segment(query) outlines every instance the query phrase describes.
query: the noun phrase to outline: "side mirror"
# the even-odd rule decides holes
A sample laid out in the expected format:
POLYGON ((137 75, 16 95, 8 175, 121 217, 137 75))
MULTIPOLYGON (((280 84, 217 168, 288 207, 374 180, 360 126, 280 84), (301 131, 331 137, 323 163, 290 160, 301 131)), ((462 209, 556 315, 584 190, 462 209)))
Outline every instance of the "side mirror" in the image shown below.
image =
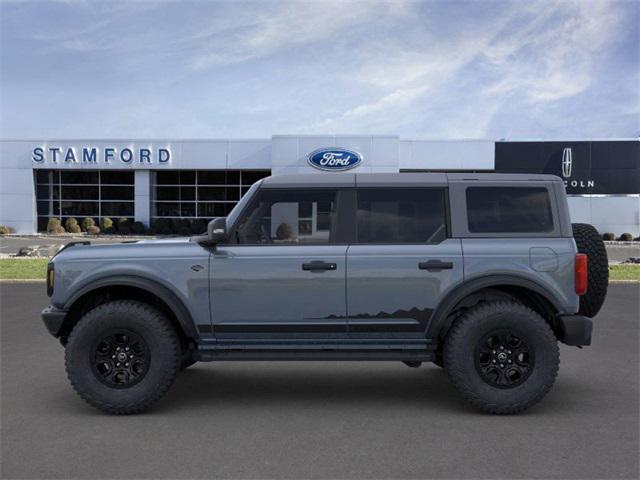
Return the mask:
POLYGON ((226 217, 219 217, 212 220, 208 223, 207 229, 208 243, 215 244, 223 242, 227 238, 226 217))

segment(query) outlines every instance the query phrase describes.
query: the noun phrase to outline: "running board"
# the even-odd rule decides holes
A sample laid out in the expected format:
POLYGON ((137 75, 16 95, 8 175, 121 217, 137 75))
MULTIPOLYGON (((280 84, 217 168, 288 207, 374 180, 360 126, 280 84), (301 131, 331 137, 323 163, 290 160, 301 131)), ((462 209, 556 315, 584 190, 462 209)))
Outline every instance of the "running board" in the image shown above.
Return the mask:
POLYGON ((323 361, 327 360, 338 361, 411 361, 426 362, 434 360, 434 353, 426 350, 323 350, 262 350, 252 349, 248 350, 234 349, 216 349, 218 350, 194 351, 194 359, 201 361, 323 361))

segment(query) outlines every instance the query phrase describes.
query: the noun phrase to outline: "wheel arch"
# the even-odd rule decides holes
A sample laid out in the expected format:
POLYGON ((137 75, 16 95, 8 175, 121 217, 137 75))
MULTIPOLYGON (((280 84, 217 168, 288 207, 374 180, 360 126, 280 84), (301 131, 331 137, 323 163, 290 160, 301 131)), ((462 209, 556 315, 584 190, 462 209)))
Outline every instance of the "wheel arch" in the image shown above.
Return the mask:
POLYGON ((131 275, 122 275, 99 279, 73 293, 71 297, 65 303, 64 308, 68 313, 60 331, 60 338, 65 339, 79 319, 89 310, 107 301, 122 299, 138 300, 154 305, 169 317, 181 338, 185 342, 196 339, 198 335, 191 315, 184 303, 177 295, 168 288, 152 280, 131 275))
POLYGON ((561 304, 548 288, 534 281, 514 275, 489 275, 464 282, 448 292, 433 313, 426 332, 428 338, 438 341, 444 337, 453 323, 464 310, 482 301, 504 299, 511 299, 519 301, 541 314, 547 321, 553 330, 557 332, 555 318, 561 310, 561 304))

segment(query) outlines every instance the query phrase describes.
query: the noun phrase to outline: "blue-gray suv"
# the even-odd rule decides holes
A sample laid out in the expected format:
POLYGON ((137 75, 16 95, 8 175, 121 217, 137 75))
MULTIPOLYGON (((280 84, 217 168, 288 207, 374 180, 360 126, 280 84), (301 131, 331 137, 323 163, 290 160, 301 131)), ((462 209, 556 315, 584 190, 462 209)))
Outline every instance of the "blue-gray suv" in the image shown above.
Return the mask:
POLYGON ((66 367, 72 386, 85 401, 110 414, 140 413, 162 397, 180 370, 198 361, 241 360, 398 360, 413 368, 429 361, 445 368, 452 383, 470 403, 487 412, 504 414, 520 412, 536 403, 552 388, 559 366, 558 341, 575 346, 590 345, 593 319, 604 301, 608 280, 607 255, 596 229, 586 224, 571 224, 563 182, 555 176, 445 173, 355 174, 351 173, 272 176, 253 185, 229 215, 209 222, 207 233, 196 237, 142 241, 108 245, 71 244, 56 254, 48 265, 47 288, 52 303, 42 314, 46 327, 66 347, 66 367))

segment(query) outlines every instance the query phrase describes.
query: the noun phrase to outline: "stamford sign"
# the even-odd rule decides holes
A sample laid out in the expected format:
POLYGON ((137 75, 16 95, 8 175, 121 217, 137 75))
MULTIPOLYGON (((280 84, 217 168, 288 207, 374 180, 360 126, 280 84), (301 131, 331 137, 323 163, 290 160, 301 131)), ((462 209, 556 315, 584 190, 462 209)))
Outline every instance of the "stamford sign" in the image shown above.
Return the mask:
POLYGON ((310 153, 308 157, 308 163, 313 167, 321 170, 330 171, 341 171, 350 169, 359 165, 362 161, 362 155, 358 152, 342 148, 321 148, 310 153))
POLYGON ((88 146, 78 147, 40 146, 32 149, 32 161, 37 164, 49 163, 60 164, 118 164, 129 165, 168 164, 171 160, 171 150, 167 148, 123 148, 109 147, 101 148, 88 146))

